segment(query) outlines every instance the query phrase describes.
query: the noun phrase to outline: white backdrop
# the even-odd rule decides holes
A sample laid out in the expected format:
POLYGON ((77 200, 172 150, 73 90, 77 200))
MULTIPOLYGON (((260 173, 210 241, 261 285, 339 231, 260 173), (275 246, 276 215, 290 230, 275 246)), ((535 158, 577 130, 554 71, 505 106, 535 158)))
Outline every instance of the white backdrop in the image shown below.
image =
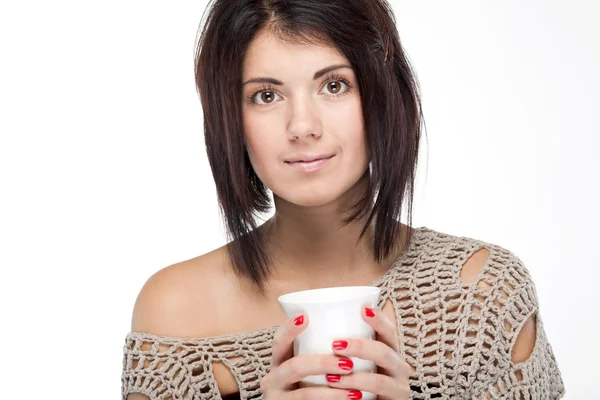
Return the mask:
MULTIPOLYGON (((4 359, 0 366, 3 398, 39 398, 43 391, 51 398, 119 399, 122 349, 136 295, 149 275, 170 264, 203 254, 225 243, 213 183, 204 148, 201 107, 193 84, 193 43, 206 1, 106 1, 100 2, 66 1, 3 2, 0 6, 0 268, 1 339, 4 359)), ((591 1, 508 0, 502 1, 393 1, 401 38, 421 82, 427 130, 423 143, 413 225, 492 242, 510 249, 524 261, 536 283, 545 327, 565 381, 568 399, 600 398, 591 392, 598 379, 598 317, 599 294, 598 224, 599 122, 595 119, 600 89, 599 2, 591 1)))

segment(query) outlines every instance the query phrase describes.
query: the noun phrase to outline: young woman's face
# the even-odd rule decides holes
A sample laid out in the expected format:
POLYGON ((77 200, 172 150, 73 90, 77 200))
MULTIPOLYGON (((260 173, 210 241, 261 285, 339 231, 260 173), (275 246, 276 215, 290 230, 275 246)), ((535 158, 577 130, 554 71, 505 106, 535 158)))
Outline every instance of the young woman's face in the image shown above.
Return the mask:
POLYGON ((334 48, 291 44, 282 42, 266 31, 256 37, 250 45, 245 59, 242 78, 243 120, 248 153, 254 170, 263 183, 277 196, 289 202, 303 206, 317 206, 332 202, 352 188, 366 171, 369 162, 366 149, 361 100, 355 75, 347 59, 334 48), (331 157, 315 170, 307 165, 289 163, 295 158, 306 159, 311 152, 331 157), (320 74, 314 75, 326 67, 348 65, 320 74), (278 82, 246 82, 256 78, 267 78, 278 82))

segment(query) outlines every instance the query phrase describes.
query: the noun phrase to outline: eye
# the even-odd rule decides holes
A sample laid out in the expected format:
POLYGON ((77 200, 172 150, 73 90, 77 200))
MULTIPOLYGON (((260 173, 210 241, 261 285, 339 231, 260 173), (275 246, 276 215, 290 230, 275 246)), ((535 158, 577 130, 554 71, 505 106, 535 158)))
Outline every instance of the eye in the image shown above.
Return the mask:
POLYGON ((272 103, 277 99, 274 97, 279 96, 273 89, 268 88, 262 89, 256 92, 250 96, 249 101, 250 103, 254 103, 260 105, 267 105, 272 103))
POLYGON ((343 80, 331 80, 326 83, 324 87, 334 95, 339 95, 342 89, 341 87, 344 86, 347 90, 348 86, 343 80))
POLYGON ((338 97, 343 96, 350 93, 350 92, 353 87, 348 80, 339 75, 335 73, 327 77, 323 88, 328 90, 331 94, 324 93, 328 96, 333 97, 338 97))

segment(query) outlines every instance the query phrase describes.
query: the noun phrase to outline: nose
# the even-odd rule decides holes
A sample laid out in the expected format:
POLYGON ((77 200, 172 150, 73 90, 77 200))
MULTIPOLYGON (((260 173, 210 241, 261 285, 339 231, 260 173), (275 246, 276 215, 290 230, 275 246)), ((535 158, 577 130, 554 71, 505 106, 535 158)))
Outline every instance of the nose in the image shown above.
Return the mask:
POLYGON ((310 99, 305 98, 303 99, 298 99, 291 105, 290 116, 287 130, 288 138, 293 141, 303 141, 320 138, 322 135, 322 127, 319 114, 310 99))

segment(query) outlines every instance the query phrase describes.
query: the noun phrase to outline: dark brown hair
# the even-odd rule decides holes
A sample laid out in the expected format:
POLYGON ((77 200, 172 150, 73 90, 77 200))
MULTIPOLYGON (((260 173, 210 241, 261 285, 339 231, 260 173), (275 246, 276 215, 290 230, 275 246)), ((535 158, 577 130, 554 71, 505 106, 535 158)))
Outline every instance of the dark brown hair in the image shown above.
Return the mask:
POLYGON ((208 5, 196 50, 195 65, 195 78, 203 109, 206 151, 216 185, 219 205, 230 241, 227 246, 236 275, 248 277, 261 294, 265 294, 265 281, 271 272, 265 237, 258 229, 255 217, 271 208, 269 191, 255 173, 246 152, 242 113, 242 67, 248 46, 259 30, 268 29, 287 43, 318 43, 337 48, 349 61, 355 72, 361 97, 367 147, 371 162, 371 175, 368 189, 359 201, 348 208, 352 211, 344 221, 344 226, 358 219, 366 221, 358 240, 366 233, 370 223, 374 223, 373 253, 377 262, 386 258, 392 250, 401 233, 398 225, 404 200, 408 203, 408 226, 412 226, 412 206, 422 121, 423 122, 418 82, 401 45, 393 12, 386 0, 212 0, 208 5))

